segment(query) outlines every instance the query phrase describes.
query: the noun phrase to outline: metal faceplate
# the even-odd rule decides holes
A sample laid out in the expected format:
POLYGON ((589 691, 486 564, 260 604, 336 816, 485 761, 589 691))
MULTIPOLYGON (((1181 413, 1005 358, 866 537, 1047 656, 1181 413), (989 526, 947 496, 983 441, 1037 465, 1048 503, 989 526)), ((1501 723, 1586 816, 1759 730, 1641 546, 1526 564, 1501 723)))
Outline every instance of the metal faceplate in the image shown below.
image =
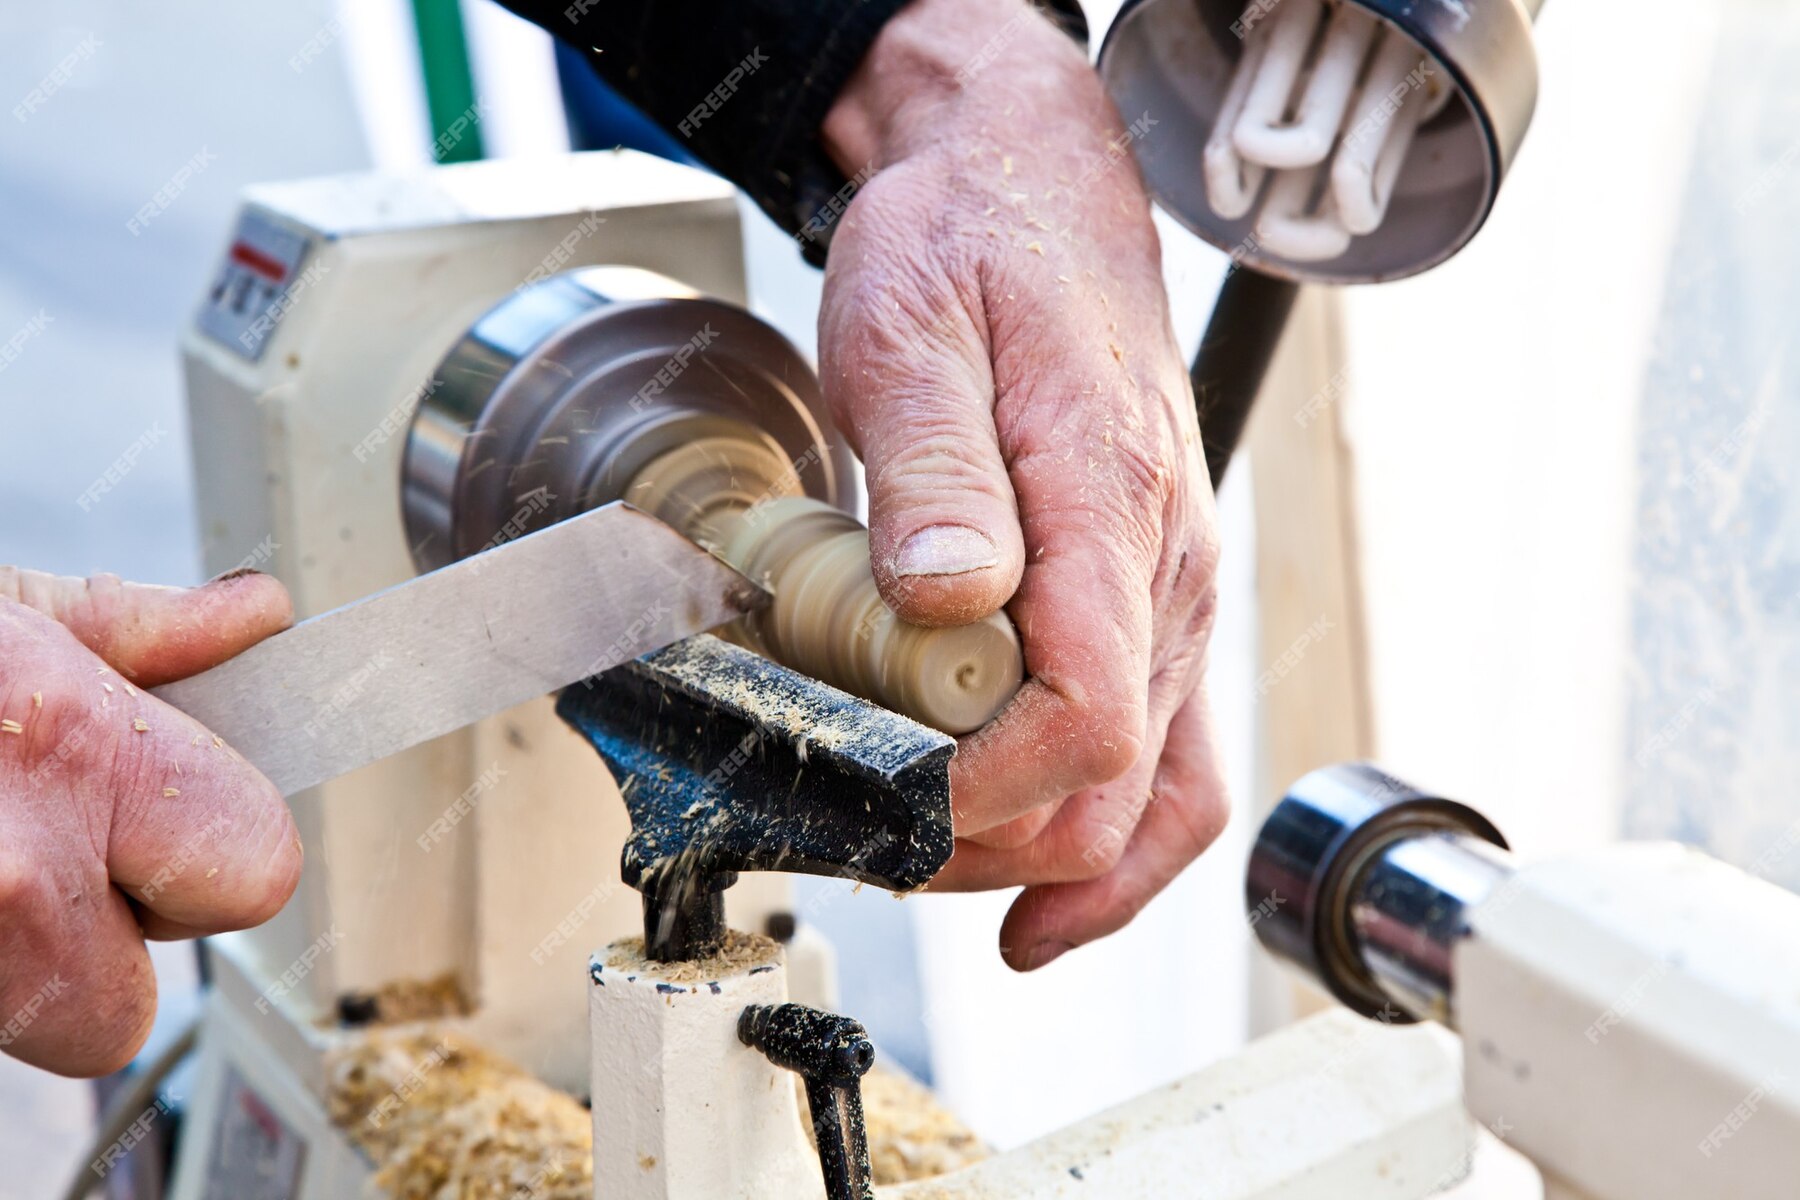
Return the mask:
MULTIPOLYGON (((1153 197, 1183 225, 1251 270, 1303 282, 1342 283, 1378 282, 1419 273, 1450 257, 1471 239, 1484 222, 1532 118, 1537 90, 1537 71, 1529 18, 1518 0, 1358 0, 1360 6, 1403 32, 1442 65, 1455 90, 1445 109, 1420 127, 1403 167, 1386 218, 1375 232, 1355 238, 1341 257, 1321 262, 1294 262, 1271 253, 1255 236, 1256 208, 1240 220, 1223 219, 1210 207, 1202 175, 1202 152, 1245 46, 1246 7, 1242 0, 1129 0, 1113 22, 1097 63, 1110 94, 1133 133, 1133 148, 1153 197)), ((1273 11, 1274 0, 1258 0, 1250 9, 1264 15, 1273 11)))
POLYGON ((419 569, 429 570, 619 498, 636 472, 658 455, 699 437, 728 433, 760 439, 793 464, 807 494, 834 505, 850 498, 851 461, 847 448, 832 439, 816 376, 799 352, 769 325, 738 307, 698 296, 666 277, 635 268, 601 267, 573 271, 521 288, 483 316, 453 348, 428 382, 410 431, 403 469, 402 501, 409 542, 419 569))

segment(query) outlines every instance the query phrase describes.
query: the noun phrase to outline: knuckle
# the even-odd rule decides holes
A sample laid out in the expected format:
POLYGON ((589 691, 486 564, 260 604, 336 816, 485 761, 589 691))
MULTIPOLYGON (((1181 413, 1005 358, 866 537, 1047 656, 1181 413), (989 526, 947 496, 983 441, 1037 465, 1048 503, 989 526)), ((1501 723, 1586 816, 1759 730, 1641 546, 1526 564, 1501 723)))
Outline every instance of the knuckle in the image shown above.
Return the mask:
POLYGON ((138 721, 148 725, 154 718, 149 714, 135 714, 128 709, 114 719, 109 712, 93 718, 105 733, 83 741, 76 752, 86 760, 87 774, 98 782, 117 810, 121 803, 160 789, 166 752, 161 739, 153 729, 146 731, 135 728, 138 721))
POLYGON ((993 490, 995 477, 1002 479, 990 438, 979 437, 963 416, 942 409, 901 404, 889 428, 890 446, 869 445, 874 465, 868 475, 869 491, 961 491, 975 486, 986 492, 993 490))
POLYGON ((1120 863, 1130 838, 1130 829, 1124 828, 1103 816, 1094 815, 1071 824, 1069 838, 1071 851, 1069 881, 1086 881, 1101 878, 1111 873, 1120 863))
POLYGON ((1156 514, 1159 518, 1175 504, 1181 490, 1179 476, 1161 440, 1120 439, 1117 459, 1125 481, 1134 486, 1134 496, 1140 501, 1132 507, 1136 512, 1156 514))
POLYGON ((1188 531, 1181 552, 1180 578, 1199 590, 1211 590, 1215 583, 1222 557, 1222 546, 1214 523, 1199 516, 1185 523, 1188 531))
POLYGON ((1091 706, 1084 714, 1082 721, 1087 733, 1075 745, 1075 767, 1091 786, 1115 780, 1131 769, 1142 755, 1145 740, 1146 698, 1138 697, 1091 706))

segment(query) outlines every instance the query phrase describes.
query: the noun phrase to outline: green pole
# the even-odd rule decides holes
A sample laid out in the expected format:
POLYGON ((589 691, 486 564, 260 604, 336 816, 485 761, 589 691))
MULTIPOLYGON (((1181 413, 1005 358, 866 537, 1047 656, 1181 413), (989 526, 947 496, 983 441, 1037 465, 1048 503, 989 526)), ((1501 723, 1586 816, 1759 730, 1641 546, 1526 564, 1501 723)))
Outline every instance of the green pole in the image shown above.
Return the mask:
POLYGON ((423 79, 434 141, 431 148, 435 159, 441 162, 467 162, 484 158, 480 119, 459 0, 412 0, 421 58, 423 79))

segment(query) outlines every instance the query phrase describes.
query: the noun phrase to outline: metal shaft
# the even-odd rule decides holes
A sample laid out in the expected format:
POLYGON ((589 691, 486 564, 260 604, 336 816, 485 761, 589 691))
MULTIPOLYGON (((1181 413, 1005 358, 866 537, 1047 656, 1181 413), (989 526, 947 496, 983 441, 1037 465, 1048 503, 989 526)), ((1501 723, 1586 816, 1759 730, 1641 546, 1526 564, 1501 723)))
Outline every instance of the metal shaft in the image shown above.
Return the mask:
POLYGON ((1396 840, 1370 859, 1351 883, 1349 910, 1355 954, 1382 992, 1409 1016, 1453 1024, 1454 992, 1453 949, 1469 932, 1468 913, 1505 881, 1511 870, 1491 844, 1466 835, 1435 833, 1396 840))
POLYGON ((1367 764, 1347 764, 1316 770, 1296 783, 1264 823, 1251 854, 1245 895, 1257 937, 1269 950, 1295 963, 1355 1011, 1386 1020, 1434 1019, 1453 1024, 1455 995, 1454 949, 1469 930, 1468 913, 1506 879, 1511 869, 1500 833, 1474 809, 1411 786, 1367 764))

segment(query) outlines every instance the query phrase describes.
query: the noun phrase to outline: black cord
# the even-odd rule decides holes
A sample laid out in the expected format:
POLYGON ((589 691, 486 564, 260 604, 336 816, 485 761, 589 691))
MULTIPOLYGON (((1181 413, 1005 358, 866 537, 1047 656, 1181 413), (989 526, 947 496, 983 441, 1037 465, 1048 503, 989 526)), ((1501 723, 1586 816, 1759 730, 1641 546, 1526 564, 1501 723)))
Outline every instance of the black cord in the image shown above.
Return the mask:
POLYGON ((1281 340, 1300 288, 1297 283, 1243 269, 1233 269, 1225 278, 1190 371, 1208 469, 1215 490, 1219 486, 1245 428, 1260 387, 1281 340))

